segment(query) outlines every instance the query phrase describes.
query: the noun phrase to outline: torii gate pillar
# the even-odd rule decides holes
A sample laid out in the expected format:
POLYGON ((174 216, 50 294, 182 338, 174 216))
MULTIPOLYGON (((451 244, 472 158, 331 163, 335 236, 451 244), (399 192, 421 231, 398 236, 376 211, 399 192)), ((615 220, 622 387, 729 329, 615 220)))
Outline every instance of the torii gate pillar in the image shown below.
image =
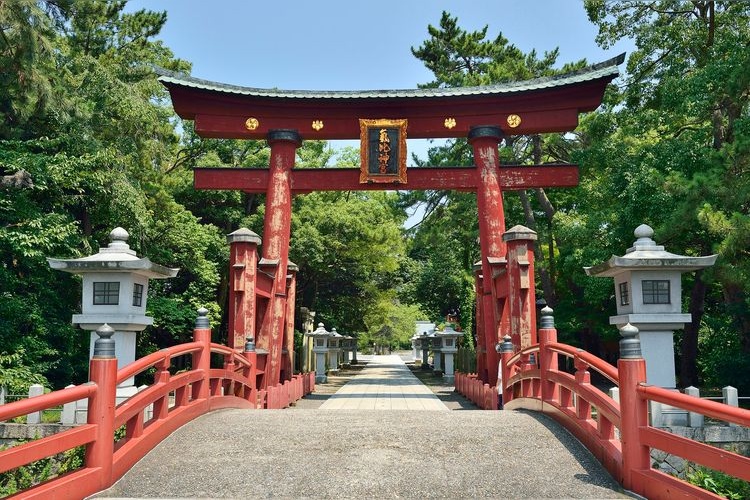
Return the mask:
POLYGON ((484 345, 477 348, 483 352, 482 368, 486 369, 489 381, 497 381, 498 355, 494 347, 498 337, 498 328, 501 312, 496 309, 497 300, 493 295, 493 266, 506 255, 506 247, 503 237, 505 226, 502 191, 500 186, 498 146, 503 137, 503 131, 497 126, 477 126, 470 129, 468 139, 473 148, 475 164, 479 172, 479 185, 477 189, 477 199, 479 222, 482 280, 482 300, 477 302, 482 308, 481 313, 484 345))
POLYGON ((267 137, 271 150, 269 169, 269 182, 267 188, 266 197, 261 267, 274 273, 274 284, 270 301, 261 325, 257 346, 268 350, 268 360, 266 365, 267 383, 270 387, 279 383, 282 369, 282 351, 284 347, 285 318, 287 311, 287 275, 291 220, 291 171, 294 166, 297 148, 301 146, 301 138, 297 130, 270 130, 267 137))

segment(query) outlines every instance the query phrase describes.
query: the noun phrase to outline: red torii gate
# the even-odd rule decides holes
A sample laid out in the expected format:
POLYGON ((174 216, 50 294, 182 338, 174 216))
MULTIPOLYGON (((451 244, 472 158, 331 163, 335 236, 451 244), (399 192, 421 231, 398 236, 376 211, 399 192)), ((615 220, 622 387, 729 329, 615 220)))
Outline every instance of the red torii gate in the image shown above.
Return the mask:
MULTIPOLYGON (((238 272, 232 277, 244 284, 230 288, 229 346, 242 349, 245 336, 257 336, 257 347, 268 352, 262 386, 271 386, 291 376, 290 355, 283 357, 284 347, 291 353, 294 316, 294 266, 288 262, 292 195, 327 190, 402 190, 449 189, 477 192, 481 257, 480 272, 476 273, 477 293, 478 371, 485 382, 495 385, 499 358, 494 345, 509 333, 517 349, 536 342, 532 241, 536 236, 524 227, 506 233, 501 191, 545 187, 568 187, 578 185, 578 173, 576 165, 506 166, 499 163, 498 146, 504 136, 569 131, 577 126, 579 113, 595 110, 600 104, 607 84, 618 75, 617 66, 625 60, 623 55, 566 75, 480 87, 374 91, 305 91, 260 89, 227 85, 174 74, 163 74, 160 79, 170 92, 175 112, 184 119, 194 120, 196 133, 205 138, 266 139, 272 148, 269 168, 201 168, 194 171, 196 189, 235 189, 267 195, 261 258, 256 271, 258 237, 253 234, 234 235, 230 266, 238 272), (367 163, 367 121, 385 127, 399 121, 405 147, 405 134, 410 138, 468 138, 474 153, 474 167, 427 167, 407 169, 403 165, 390 176, 379 177, 367 163), (293 169, 297 150, 303 140, 363 139, 363 165, 359 168, 293 169), (252 282, 252 293, 246 293, 245 282, 252 282)), ((398 153, 405 157, 404 147, 398 153)))

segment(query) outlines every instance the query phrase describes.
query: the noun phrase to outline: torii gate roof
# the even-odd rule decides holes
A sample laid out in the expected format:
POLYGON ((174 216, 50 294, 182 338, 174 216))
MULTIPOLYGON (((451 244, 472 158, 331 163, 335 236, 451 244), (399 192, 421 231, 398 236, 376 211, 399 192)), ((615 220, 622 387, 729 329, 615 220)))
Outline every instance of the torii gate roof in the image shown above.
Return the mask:
POLYGON ((359 119, 408 119, 408 138, 436 138, 465 137, 473 125, 499 125, 508 135, 570 131, 578 125, 578 113, 594 110, 601 102, 606 85, 619 74, 618 67, 625 59, 622 55, 568 74, 486 86, 392 90, 337 91, 264 89, 223 84, 163 71, 159 80, 170 92, 174 109, 181 118, 194 120, 197 132, 201 137, 264 139, 270 129, 296 129, 305 140, 358 139, 360 135, 359 119), (519 117, 521 122, 512 127, 511 114, 519 117))

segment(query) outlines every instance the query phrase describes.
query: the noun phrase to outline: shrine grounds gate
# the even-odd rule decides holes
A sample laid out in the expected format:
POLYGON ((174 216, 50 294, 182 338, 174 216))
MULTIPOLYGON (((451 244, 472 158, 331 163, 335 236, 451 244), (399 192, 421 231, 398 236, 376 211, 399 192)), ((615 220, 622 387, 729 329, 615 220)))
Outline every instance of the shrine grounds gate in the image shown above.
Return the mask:
POLYGON ((579 114, 599 107, 607 84, 616 77, 623 55, 571 74, 479 87, 380 91, 299 91, 258 89, 232 86, 169 73, 159 78, 169 91, 175 111, 183 118, 194 121, 196 133, 202 137, 242 139, 266 139, 272 148, 269 168, 197 168, 194 172, 196 189, 234 189, 267 195, 263 235, 230 235, 232 284, 229 309, 229 347, 241 348, 247 336, 255 338, 263 374, 259 387, 271 386, 291 376, 296 266, 288 260, 292 197, 296 194, 328 190, 408 190, 451 189, 477 193, 481 258, 476 271, 478 348, 477 363, 480 378, 491 385, 496 385, 499 358, 494 346, 508 333, 516 351, 536 343, 535 295, 533 272, 533 231, 518 225, 506 233, 503 206, 503 191, 543 187, 566 187, 578 185, 576 165, 501 166, 497 147, 506 135, 571 131, 577 126, 579 114), (406 137, 413 138, 467 138, 474 150, 474 167, 406 168, 406 137), (361 139, 361 168, 294 169, 296 150, 304 140, 361 139))

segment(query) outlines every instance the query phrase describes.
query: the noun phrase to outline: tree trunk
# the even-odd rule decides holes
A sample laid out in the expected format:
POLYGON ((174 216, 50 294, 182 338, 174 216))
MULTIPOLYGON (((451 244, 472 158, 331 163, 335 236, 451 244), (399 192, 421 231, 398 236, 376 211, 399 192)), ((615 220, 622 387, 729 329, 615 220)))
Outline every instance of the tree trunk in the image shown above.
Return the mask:
POLYGON ((750 315, 747 310, 745 295, 742 285, 734 283, 723 282, 723 291, 724 301, 730 314, 737 320, 737 324, 739 331, 742 352, 750 356, 750 315))
POLYGON ((706 283, 702 279, 703 270, 698 270, 696 274, 690 297, 690 304, 688 310, 692 318, 692 322, 685 325, 681 347, 679 386, 683 388, 690 386, 698 386, 699 382, 697 366, 698 337, 700 325, 704 311, 705 298, 707 289, 706 283))

